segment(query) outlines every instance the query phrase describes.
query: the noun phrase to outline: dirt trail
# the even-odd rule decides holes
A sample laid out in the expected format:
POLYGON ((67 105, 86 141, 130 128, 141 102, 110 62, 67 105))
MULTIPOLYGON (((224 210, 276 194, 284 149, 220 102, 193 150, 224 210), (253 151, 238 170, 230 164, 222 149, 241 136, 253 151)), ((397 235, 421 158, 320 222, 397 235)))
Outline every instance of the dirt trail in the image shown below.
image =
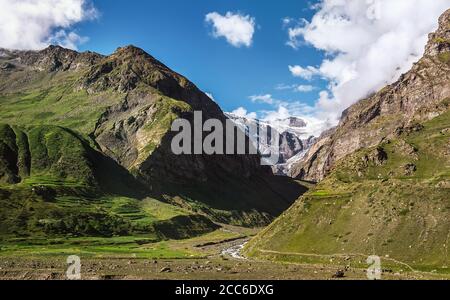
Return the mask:
MULTIPOLYGON (((278 251, 270 250, 259 249, 258 251, 262 253, 271 254, 281 255, 302 256, 311 257, 326 258, 330 258, 343 257, 341 258, 350 257, 357 257, 368 258, 370 255, 359 253, 353 253, 341 254, 343 253, 335 254, 317 254, 309 253, 287 252, 282 252, 278 251)), ((407 268, 411 272, 419 275, 430 276, 440 276, 431 272, 420 271, 416 270, 408 264, 404 262, 388 257, 383 257, 382 260, 393 262, 397 264, 401 265, 407 268)))

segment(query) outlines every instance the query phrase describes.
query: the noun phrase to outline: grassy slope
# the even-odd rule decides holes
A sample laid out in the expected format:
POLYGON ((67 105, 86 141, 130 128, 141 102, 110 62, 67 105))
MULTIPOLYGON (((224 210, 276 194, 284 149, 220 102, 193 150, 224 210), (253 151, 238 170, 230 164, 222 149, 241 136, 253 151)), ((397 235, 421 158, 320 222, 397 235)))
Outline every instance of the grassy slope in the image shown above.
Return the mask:
POLYGON ((21 88, 19 87, 12 92, 3 92, 0 96, 0 120, 4 123, 22 125, 28 124, 37 125, 57 125, 75 130, 86 135, 93 132, 96 123, 105 109, 112 105, 119 103, 123 99, 123 95, 109 91, 97 94, 89 94, 83 90, 77 91, 73 88, 80 75, 76 73, 59 73, 52 75, 48 75, 42 78, 38 74, 30 75, 33 78, 21 88))
POLYGON ((0 245, 0 258, 7 259, 13 257, 57 258, 61 257, 61 261, 64 261, 68 255, 78 255, 84 258, 152 258, 157 259, 162 258, 166 259, 199 258, 205 257, 205 251, 197 247, 205 243, 218 243, 229 240, 244 237, 241 234, 227 231, 222 229, 219 229, 212 232, 196 237, 180 240, 170 240, 158 241, 145 235, 124 236, 120 236, 108 238, 100 237, 76 237, 62 238, 58 237, 41 239, 37 238, 32 239, 16 238, 3 241, 0 245))
POLYGON ((146 234, 156 239, 175 238, 184 238, 212 231, 217 227, 207 219, 192 212, 149 198, 138 200, 138 185, 129 174, 114 162, 90 147, 88 143, 76 134, 62 127, 43 125, 23 127, 0 125, 0 164, 2 164, 2 173, 0 177, 0 234, 5 237, 12 235, 31 237, 46 235, 51 236, 61 235, 102 236, 146 234))
POLYGON ((0 213, 1 220, 0 225, 0 239, 4 242, 17 236, 29 239, 64 236, 66 237, 83 236, 111 237, 116 236, 145 235, 147 239, 157 240, 186 238, 213 231, 218 227, 207 219, 191 212, 150 198, 139 200, 127 197, 113 196, 93 197, 92 194, 84 195, 72 195, 59 196, 49 199, 37 194, 34 189, 22 185, 13 189, 7 188, 0 188, 0 201, 2 209, 0 213))
MULTIPOLYGON (((94 130, 99 119, 107 108, 121 103, 127 95, 119 92, 108 91, 92 94, 75 88, 83 73, 71 72, 62 72, 45 75, 31 71, 25 74, 15 74, 18 80, 12 81, 10 77, 1 78, 3 91, 0 95, 0 123, 9 124, 17 136, 24 134, 31 144, 32 152, 25 149, 14 149, 16 156, 26 154, 32 161, 31 175, 19 169, 22 174, 14 177, 14 163, 10 167, 2 166, 0 170, 8 170, 8 179, 0 178, 0 183, 19 181, 23 177, 25 183, 44 185, 58 183, 67 187, 77 187, 82 188, 86 185, 102 185, 104 190, 114 194, 130 194, 130 188, 121 184, 126 174, 109 178, 117 169, 94 152, 100 149, 90 137, 94 130), (46 150, 55 157, 48 159, 46 150), (21 79, 25 84, 17 84, 21 79), (48 162, 41 167, 42 162, 48 162)), ((224 178, 212 183, 207 187, 163 186, 162 196, 165 200, 198 212, 209 214, 217 221, 249 226, 266 224, 272 220, 269 214, 274 215, 280 214, 305 188, 299 185, 295 186, 290 183, 277 182, 270 185, 258 179, 244 184, 236 178, 224 178), (278 205, 278 198, 287 198, 290 203, 278 205), (282 197, 273 192, 273 188, 283 191, 288 190, 282 197), (252 209, 256 205, 267 213, 262 213, 252 209)), ((160 95, 158 91, 147 86, 139 85, 135 93, 151 93, 159 95, 152 104, 156 111, 152 122, 144 126, 139 136, 139 157, 129 169, 134 175, 136 165, 146 160, 160 145, 162 139, 169 129, 172 121, 177 118, 177 114, 192 110, 188 104, 160 95)), ((112 128, 116 119, 107 121, 105 128, 112 128)), ((123 148, 110 148, 113 153, 123 151, 123 148)))
POLYGON ((52 181, 64 183, 68 186, 81 186, 94 184, 94 174, 93 165, 91 161, 95 151, 81 138, 76 134, 64 128, 53 126, 32 126, 24 127, 12 126, 5 124, 0 124, 0 139, 1 151, 0 160, 5 167, 1 169, 5 174, 0 179, 4 183, 16 183, 23 181, 31 184, 34 180, 43 183, 52 181))
POLYGON ((403 135, 378 147, 388 156, 386 161, 372 161, 364 159, 380 152, 375 149, 364 150, 342 160, 335 168, 331 175, 303 197, 292 207, 252 241, 246 248, 247 253, 252 256, 288 261, 326 261, 347 255, 358 257, 357 263, 365 262, 368 255, 374 254, 385 258, 386 262, 406 268, 394 260, 406 263, 413 268, 425 270, 437 269, 447 273, 450 261, 448 250, 450 227, 448 220, 450 208, 450 161, 449 157, 450 119, 450 111, 425 124, 424 130, 403 135), (416 171, 408 172, 404 167, 409 164, 415 165, 416 171))
MULTIPOLYGON (((127 99, 127 94, 111 90, 90 93, 77 87, 84 73, 75 71, 48 73, 28 69, 0 74, 0 244, 3 254, 13 255, 71 253, 75 249, 89 253, 129 253, 136 251, 144 256, 184 257, 191 254, 181 250, 175 253, 162 244, 152 249, 141 248, 142 243, 165 241, 171 239, 182 239, 205 235, 217 229, 210 219, 220 222, 251 226, 268 223, 272 220, 269 215, 252 209, 256 203, 266 203, 265 211, 275 214, 281 213, 283 208, 277 201, 280 197, 272 189, 282 190, 286 188, 291 200, 297 198, 299 190, 304 191, 304 187, 281 182, 268 183, 252 181, 244 184, 235 178, 216 181, 208 187, 194 188, 188 191, 181 187, 168 186, 164 192, 153 194, 134 179, 136 165, 146 160, 160 145, 172 122, 179 114, 193 110, 188 104, 165 96, 152 87, 139 84, 131 96, 152 95, 142 107, 133 108, 118 117, 126 117, 130 113, 129 121, 136 116, 136 110, 150 108, 155 111, 152 122, 145 125, 139 137, 139 156, 135 164, 127 170, 101 152, 100 148, 92 138, 101 118, 110 107, 118 108, 127 99)), ((99 130, 110 130, 118 120, 113 115, 99 130)), ((123 151, 118 144, 118 149, 110 149, 113 153, 123 151)), ((283 204, 286 208, 291 202, 283 204)))

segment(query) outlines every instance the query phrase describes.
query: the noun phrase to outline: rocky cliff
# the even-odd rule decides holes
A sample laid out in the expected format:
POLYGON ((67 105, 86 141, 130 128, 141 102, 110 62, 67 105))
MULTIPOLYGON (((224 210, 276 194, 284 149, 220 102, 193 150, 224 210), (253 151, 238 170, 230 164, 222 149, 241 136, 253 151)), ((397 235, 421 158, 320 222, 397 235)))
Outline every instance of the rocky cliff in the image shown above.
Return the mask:
POLYGON ((392 139, 402 132, 415 130, 418 124, 439 116, 448 109, 450 96, 450 29, 449 25, 450 11, 448 11, 439 18, 439 29, 430 35, 424 56, 405 74, 396 82, 384 88, 372 96, 357 103, 349 108, 343 113, 340 123, 336 128, 324 133, 304 158, 293 166, 290 176, 313 181, 320 181, 329 173, 339 160, 360 149, 375 146, 386 140, 392 139))

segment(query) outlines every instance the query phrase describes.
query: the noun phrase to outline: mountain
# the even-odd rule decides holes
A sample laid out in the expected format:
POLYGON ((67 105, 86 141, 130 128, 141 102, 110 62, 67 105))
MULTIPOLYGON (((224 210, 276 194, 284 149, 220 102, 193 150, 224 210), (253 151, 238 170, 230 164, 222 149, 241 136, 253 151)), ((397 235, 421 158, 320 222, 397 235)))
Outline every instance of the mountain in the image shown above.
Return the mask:
POLYGON ((424 57, 418 61, 408 73, 402 75, 398 81, 386 87, 370 97, 352 106, 344 112, 338 127, 327 132, 322 136, 304 159, 293 167, 292 176, 314 181, 322 180, 332 169, 337 161, 360 149, 373 147, 388 139, 395 138, 399 133, 412 130, 416 125, 434 118, 447 110, 450 91, 448 85, 449 75, 448 71, 449 59, 448 51, 450 46, 449 42, 450 38, 447 25, 447 14, 444 14, 439 21, 440 25, 439 30, 430 35, 424 57))
POLYGON ((258 127, 264 130, 271 138, 263 137, 261 131, 249 137, 255 146, 260 145, 259 151, 263 154, 268 154, 272 151, 279 151, 279 159, 276 165, 272 167, 274 174, 286 176, 289 172, 292 164, 300 159, 307 151, 315 141, 314 137, 308 135, 305 128, 307 125, 305 121, 296 117, 291 117, 284 119, 279 119, 272 121, 263 121, 240 116, 230 113, 226 113, 226 116, 234 122, 243 132, 248 132, 248 128, 253 127, 258 127), (279 145, 272 145, 273 138, 272 134, 278 134, 279 138, 279 145))
POLYGON ((182 237, 215 229, 215 222, 257 227, 266 224, 289 207, 306 188, 292 179, 274 177, 268 168, 261 167, 259 155, 174 155, 170 147, 175 133, 170 130, 172 122, 179 117, 194 122, 194 111, 202 111, 204 120, 214 118, 225 124, 226 118, 219 106, 187 79, 169 68, 142 50, 133 46, 124 47, 107 56, 89 52, 81 53, 56 46, 51 46, 41 51, 20 51, 0 49, 0 206, 0 234, 26 235, 47 233, 96 234, 130 234, 134 232, 151 232, 182 237))
POLYGON ((438 30, 430 35, 424 56, 405 74, 396 82, 386 87, 374 95, 351 106, 343 115, 340 124, 335 128, 323 134, 301 162, 293 167, 293 175, 305 179, 319 181, 318 185, 299 199, 292 207, 246 246, 247 255, 285 261, 331 262, 362 267, 370 254, 382 257, 383 268, 408 269, 448 273, 449 261, 448 245, 450 229, 449 215, 450 203, 450 9, 440 17, 438 30))

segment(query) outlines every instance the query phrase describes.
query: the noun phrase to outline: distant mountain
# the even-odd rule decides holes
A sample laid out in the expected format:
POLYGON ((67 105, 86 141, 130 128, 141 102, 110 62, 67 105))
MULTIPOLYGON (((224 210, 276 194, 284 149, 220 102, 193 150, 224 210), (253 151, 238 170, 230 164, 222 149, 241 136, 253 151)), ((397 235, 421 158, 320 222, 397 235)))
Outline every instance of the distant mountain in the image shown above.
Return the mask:
POLYGON ((264 121, 243 117, 230 113, 225 113, 225 115, 241 128, 242 131, 248 132, 247 128, 251 126, 259 126, 265 130, 268 135, 277 134, 279 135, 279 145, 272 145, 273 138, 271 139, 262 136, 262 134, 250 136, 250 138, 256 147, 258 142, 260 143, 260 150, 262 154, 267 154, 273 151, 279 151, 280 156, 279 160, 275 166, 273 166, 273 170, 276 175, 287 175, 292 164, 302 158, 303 156, 315 141, 315 137, 311 136, 305 139, 301 137, 306 133, 305 128, 307 125, 305 121, 299 118, 291 117, 284 119, 278 119, 274 121, 264 121))
POLYGON ((256 155, 174 155, 171 150, 171 141, 174 134, 170 129, 172 122, 181 117, 192 122, 194 111, 203 111, 203 119, 214 118, 225 122, 226 118, 219 106, 187 79, 169 68, 142 50, 133 46, 124 47, 107 56, 89 52, 81 53, 56 46, 51 46, 41 51, 20 51, 0 49, 0 207, 0 234, 68 233, 77 234, 125 234, 133 230, 141 232, 162 231, 184 236, 215 228, 211 221, 248 226, 265 225, 287 208, 306 189, 292 180, 273 176, 269 169, 260 166, 260 157, 256 155), (162 206, 165 212, 161 217, 159 213, 162 206))
POLYGON ((449 253, 450 167, 450 9, 440 17, 438 30, 430 35, 424 56, 405 74, 396 82, 387 86, 372 96, 359 102, 347 109, 337 127, 323 134, 302 159, 292 167, 292 175, 302 179, 318 181, 318 185, 302 197, 284 214, 248 244, 245 251, 248 255, 275 260, 303 262, 330 262, 340 265, 362 266, 369 255, 378 255, 381 259, 383 269, 431 271, 438 273, 447 273, 450 265, 449 253))

